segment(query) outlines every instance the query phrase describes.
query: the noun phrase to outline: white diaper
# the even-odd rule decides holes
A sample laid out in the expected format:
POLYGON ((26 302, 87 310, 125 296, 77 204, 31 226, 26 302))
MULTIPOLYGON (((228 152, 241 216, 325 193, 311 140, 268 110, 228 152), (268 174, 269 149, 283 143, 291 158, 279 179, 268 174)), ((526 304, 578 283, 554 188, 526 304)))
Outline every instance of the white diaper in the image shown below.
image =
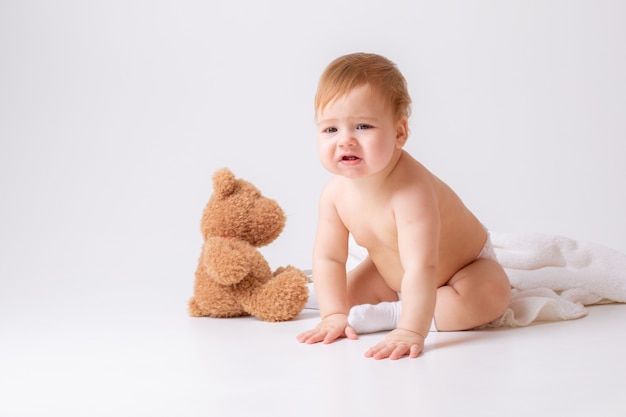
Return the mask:
POLYGON ((485 243, 481 251, 478 255, 476 259, 489 259, 493 260, 497 262, 498 260, 492 243, 490 237, 489 232, 487 232, 487 238, 485 243))

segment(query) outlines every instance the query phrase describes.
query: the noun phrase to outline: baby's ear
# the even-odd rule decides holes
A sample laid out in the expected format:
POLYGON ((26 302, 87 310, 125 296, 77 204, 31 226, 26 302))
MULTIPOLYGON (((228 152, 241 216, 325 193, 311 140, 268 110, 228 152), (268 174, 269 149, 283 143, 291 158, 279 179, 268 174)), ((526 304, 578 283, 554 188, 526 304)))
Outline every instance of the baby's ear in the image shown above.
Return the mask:
POLYGON ((409 130, 408 129, 408 121, 407 117, 403 117, 396 122, 396 146, 401 149, 406 143, 408 139, 409 130))
POLYGON ((214 173, 213 178, 213 182, 214 194, 222 198, 226 197, 234 193, 236 188, 236 180, 234 174, 227 168, 222 168, 214 173))

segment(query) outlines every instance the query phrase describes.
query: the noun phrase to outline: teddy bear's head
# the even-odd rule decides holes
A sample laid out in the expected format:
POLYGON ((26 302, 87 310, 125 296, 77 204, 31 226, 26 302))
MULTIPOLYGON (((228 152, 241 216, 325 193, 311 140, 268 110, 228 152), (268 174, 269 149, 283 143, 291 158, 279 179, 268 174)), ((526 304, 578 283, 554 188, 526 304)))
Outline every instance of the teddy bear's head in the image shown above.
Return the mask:
POLYGON ((229 169, 224 168, 215 172, 213 176, 213 193, 204 210, 201 222, 201 230, 205 239, 215 236, 237 238, 245 241, 256 247, 264 246, 275 240, 280 234, 284 228, 286 219, 283 211, 277 202, 262 195, 260 191, 252 184, 242 179, 237 179, 229 169))

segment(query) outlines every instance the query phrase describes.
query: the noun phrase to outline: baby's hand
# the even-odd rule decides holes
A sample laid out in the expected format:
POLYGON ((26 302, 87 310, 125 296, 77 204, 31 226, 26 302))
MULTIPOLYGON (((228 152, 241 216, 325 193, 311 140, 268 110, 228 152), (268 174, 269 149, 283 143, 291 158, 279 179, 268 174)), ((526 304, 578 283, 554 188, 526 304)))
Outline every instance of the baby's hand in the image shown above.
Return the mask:
POLYGON ((302 343, 311 344, 321 342, 326 343, 330 343, 339 338, 344 337, 355 340, 358 337, 354 329, 348 325, 347 315, 343 314, 333 314, 323 319, 314 329, 303 332, 297 336, 297 340, 302 343))
POLYGON ((424 343, 424 337, 417 333, 402 329, 395 329, 387 335, 384 341, 372 347, 365 353, 365 357, 377 359, 383 359, 388 358, 392 360, 398 359, 407 355, 415 359, 423 349, 424 343))

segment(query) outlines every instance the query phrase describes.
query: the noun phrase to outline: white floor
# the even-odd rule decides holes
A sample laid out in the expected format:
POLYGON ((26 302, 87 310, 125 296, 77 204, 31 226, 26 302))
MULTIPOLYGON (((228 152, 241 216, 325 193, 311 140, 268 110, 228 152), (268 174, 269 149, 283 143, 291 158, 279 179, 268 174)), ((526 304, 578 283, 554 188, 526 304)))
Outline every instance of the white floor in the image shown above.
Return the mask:
POLYGON ((297 333, 317 323, 317 311, 305 310, 296 320, 284 323, 266 323, 250 318, 226 319, 190 318, 185 315, 184 302, 163 304, 162 310, 112 308, 108 311, 90 312, 81 307, 61 306, 49 314, 23 305, 4 305, 0 326, 0 416, 69 416, 392 416, 626 416, 625 386, 626 378, 626 304, 595 306, 584 319, 567 322, 543 323, 524 328, 452 333, 430 333, 422 357, 395 361, 376 361, 362 357, 365 349, 381 338, 382 334, 364 335, 357 341, 344 340, 328 345, 301 345, 294 340, 297 333))

